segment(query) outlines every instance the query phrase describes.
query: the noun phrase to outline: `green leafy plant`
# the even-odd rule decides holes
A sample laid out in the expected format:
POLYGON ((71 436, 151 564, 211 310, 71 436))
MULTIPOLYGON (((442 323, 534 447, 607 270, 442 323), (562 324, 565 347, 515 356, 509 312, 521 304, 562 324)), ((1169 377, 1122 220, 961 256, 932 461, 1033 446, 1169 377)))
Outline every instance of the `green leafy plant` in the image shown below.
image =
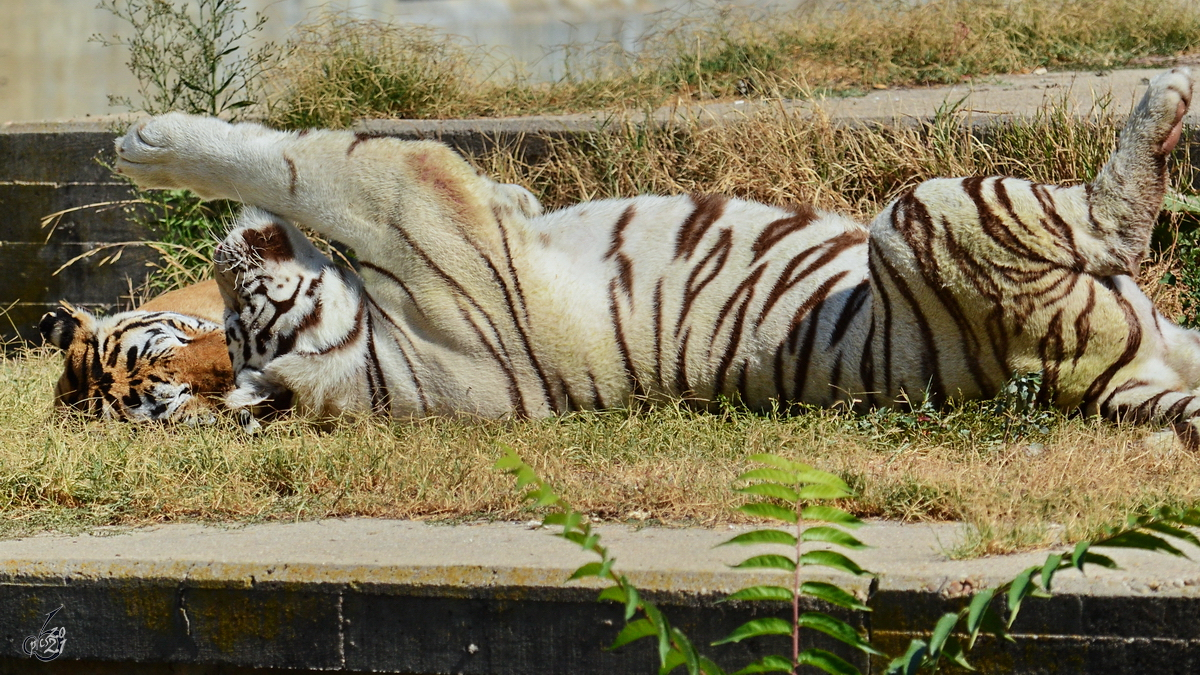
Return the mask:
POLYGON ((1167 271, 1160 280, 1162 284, 1177 287, 1179 291, 1182 316, 1176 318, 1186 327, 1195 328, 1200 325, 1200 197, 1171 192, 1165 196, 1163 208, 1164 217, 1160 219, 1155 238, 1163 241, 1153 242, 1158 249, 1172 248, 1178 260, 1177 272, 1167 271))
POLYGON ((267 17, 256 13, 251 21, 241 18, 246 9, 240 0, 201 0, 178 2, 171 0, 101 0, 98 6, 127 23, 131 29, 127 35, 95 35, 90 39, 105 46, 122 46, 128 50, 127 67, 138 80, 140 101, 136 103, 127 97, 110 96, 110 103, 155 115, 175 110, 200 114, 236 116, 240 111, 259 102, 262 92, 263 76, 278 60, 278 49, 270 42, 253 49, 249 45, 263 29, 267 17))
POLYGON ((957 612, 948 612, 940 618, 929 638, 912 640, 905 654, 893 660, 886 671, 891 675, 912 675, 919 672, 937 672, 945 660, 965 669, 973 670, 966 657, 983 631, 1001 640, 1014 641, 1010 632, 1024 601, 1031 597, 1050 598, 1054 576, 1061 571, 1074 568, 1083 573, 1088 564, 1116 570, 1118 566, 1110 557, 1091 551, 1100 547, 1134 549, 1186 557, 1168 538, 1177 539, 1200 547, 1200 539, 1183 527, 1200 527, 1200 508, 1185 510, 1162 508, 1146 514, 1129 516, 1124 527, 1111 527, 1106 536, 1097 540, 1080 542, 1071 550, 1048 555, 1043 564, 1029 567, 1004 584, 975 593, 968 604, 957 612))
MULTIPOLYGON (((725 601, 767 601, 791 603, 792 621, 776 617, 755 619, 743 624, 713 646, 769 635, 791 636, 791 656, 767 656, 737 671, 735 675, 771 672, 795 673, 798 668, 809 664, 834 675, 859 673, 858 669, 837 655, 819 648, 800 649, 802 630, 816 630, 868 654, 882 655, 849 624, 822 612, 800 612, 800 597, 807 596, 854 611, 871 610, 851 593, 829 582, 805 581, 801 570, 809 566, 821 566, 856 575, 870 575, 844 554, 823 548, 811 550, 812 545, 831 545, 854 550, 866 547, 847 531, 863 524, 850 513, 822 502, 853 497, 851 489, 837 476, 771 454, 758 454, 749 459, 765 466, 743 473, 738 480, 747 483, 738 492, 763 498, 739 507, 746 514, 783 522, 795 527, 795 534, 779 529, 758 529, 738 535, 721 545, 783 545, 790 553, 754 555, 733 567, 740 569, 777 569, 794 574, 792 587, 761 585, 745 588, 727 597, 725 601)), ((614 570, 615 561, 587 520, 551 489, 511 448, 505 447, 506 453, 495 465, 517 478, 518 489, 527 489, 526 499, 539 507, 551 507, 551 512, 543 518, 543 525, 561 527, 559 535, 601 558, 575 570, 569 580, 592 577, 611 583, 600 594, 600 599, 624 603, 626 624, 609 648, 613 649, 643 638, 656 638, 662 675, 684 665, 690 674, 724 675, 717 663, 699 653, 690 639, 670 623, 656 606, 643 598, 625 576, 614 570)))
MULTIPOLYGON (((128 52, 127 66, 139 82, 139 100, 110 95, 111 104, 156 115, 175 110, 195 114, 220 115, 233 119, 262 102, 264 74, 278 62, 278 49, 269 41, 255 48, 250 46, 262 31, 267 18, 257 13, 250 19, 243 19, 246 9, 241 0, 102 0, 98 6, 128 24, 128 35, 92 36, 92 40, 106 46, 124 47, 128 52)), ((156 272, 149 277, 142 291, 153 294, 203 280, 210 275, 214 245, 234 210, 230 202, 203 203, 198 197, 184 190, 141 192, 130 202, 132 219, 148 227, 156 236, 155 241, 131 242, 148 246, 160 254, 156 272)), ((122 248, 129 243, 121 242, 103 248, 122 248)))
POLYGON ((804 580, 802 569, 809 566, 822 566, 855 575, 870 575, 845 554, 825 549, 805 550, 806 545, 831 545, 858 551, 867 547, 847 531, 861 526, 862 522, 846 511, 823 503, 832 500, 851 498, 855 495, 841 478, 807 465, 769 454, 758 454, 749 459, 766 466, 742 473, 737 480, 747 483, 737 492, 762 498, 738 507, 744 513, 794 526, 794 533, 779 529, 758 529, 734 537, 723 545, 780 545, 786 547, 790 554, 763 554, 752 556, 734 567, 741 569, 777 569, 794 574, 792 587, 762 585, 745 588, 729 596, 726 600, 790 602, 792 609, 792 621, 771 617, 749 621, 715 644, 723 644, 763 635, 786 635, 792 638, 791 657, 767 656, 741 669, 737 673, 794 672, 802 665, 814 666, 834 675, 859 672, 853 665, 833 653, 818 648, 800 649, 802 629, 816 630, 868 654, 882 655, 849 624, 822 612, 800 612, 800 596, 807 596, 854 611, 871 611, 851 593, 831 583, 804 580))
MULTIPOLYGON (((757 554, 734 566, 740 569, 777 569, 794 574, 792 586, 758 585, 741 589, 723 600, 791 603, 792 621, 776 617, 757 618, 740 626, 713 646, 760 636, 791 636, 791 656, 768 655, 738 670, 734 675, 774 672, 795 673, 804 665, 835 675, 851 675, 861 671, 841 657, 819 648, 800 649, 802 630, 816 630, 870 655, 883 655, 847 623, 821 612, 800 612, 801 595, 854 611, 872 611, 860 599, 835 584, 804 580, 800 570, 809 565, 823 566, 855 575, 870 575, 846 555, 826 548, 830 545, 856 550, 866 547, 848 532, 863 524, 856 517, 823 501, 853 498, 852 490, 837 476, 774 455, 758 454, 749 459, 764 466, 740 474, 738 492, 762 498, 739 507, 743 513, 795 526, 794 532, 778 529, 758 529, 738 535, 721 545, 776 545, 786 547, 788 554, 757 554), (805 550, 805 544, 824 545, 816 550, 805 550)), ((1049 554, 1042 564, 1029 567, 1009 581, 974 594, 964 608, 942 615, 927 639, 913 639, 905 653, 889 662, 888 675, 912 675, 937 672, 947 663, 973 671, 967 657, 983 632, 1002 640, 1014 641, 1010 632, 1026 598, 1050 598, 1055 574, 1073 568, 1083 572, 1088 564, 1116 570, 1116 561, 1091 549, 1104 547, 1134 549, 1185 556, 1170 538, 1200 546, 1200 539, 1184 528, 1200 528, 1200 508, 1182 510, 1166 507, 1128 517, 1123 527, 1111 527, 1102 539, 1078 542, 1071 550, 1049 554)), ((614 570, 615 560, 586 519, 553 491, 511 448, 505 446, 505 454, 495 466, 515 476, 528 501, 551 510, 543 519, 543 525, 561 527, 559 535, 601 558, 576 569, 569 579, 592 577, 611 583, 600 592, 600 599, 624 603, 626 624, 609 648, 616 648, 643 638, 657 638, 661 675, 685 665, 690 675, 725 675, 720 666, 698 652, 690 638, 670 623, 658 607, 643 598, 627 577, 614 570)))
POLYGON ((614 570, 615 561, 583 514, 575 510, 564 500, 523 461, 511 447, 504 446, 505 454, 494 466, 516 477, 518 490, 526 489, 525 497, 536 507, 548 507, 552 510, 541 520, 545 527, 560 527, 558 535, 597 555, 601 560, 588 563, 575 570, 568 580, 593 577, 611 583, 600 593, 599 600, 624 603, 626 624, 609 648, 614 649, 639 639, 649 637, 657 638, 661 674, 665 675, 680 666, 686 666, 690 675, 721 675, 725 672, 712 661, 702 656, 683 632, 671 625, 655 604, 643 598, 626 576, 614 570))

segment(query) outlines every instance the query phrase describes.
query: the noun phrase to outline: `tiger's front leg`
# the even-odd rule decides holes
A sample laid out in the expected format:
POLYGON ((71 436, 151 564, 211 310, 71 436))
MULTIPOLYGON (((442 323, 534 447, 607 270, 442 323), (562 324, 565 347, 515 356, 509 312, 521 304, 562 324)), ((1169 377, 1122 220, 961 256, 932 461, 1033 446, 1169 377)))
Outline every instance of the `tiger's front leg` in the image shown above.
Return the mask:
POLYGON ((305 235, 281 219, 260 209, 246 208, 234 229, 218 246, 215 257, 216 276, 226 307, 226 338, 235 375, 236 389, 226 396, 226 402, 250 431, 258 426, 253 418, 265 411, 294 406, 308 414, 327 415, 370 410, 390 412, 394 403, 403 408, 405 393, 393 383, 384 396, 378 358, 371 362, 375 337, 361 280, 351 271, 337 266, 312 245, 305 235))
POLYGON ((186 188, 205 199, 227 199, 263 209, 376 258, 403 259, 409 254, 395 237, 399 229, 421 244, 446 238, 449 233, 463 231, 484 245, 497 244, 494 223, 498 217, 527 218, 541 213, 541 206, 529 191, 514 185, 500 184, 480 175, 448 146, 432 141, 409 141, 346 131, 314 130, 282 132, 251 123, 232 124, 216 118, 170 113, 138 122, 116 142, 116 171, 133 179, 142 188, 186 188))

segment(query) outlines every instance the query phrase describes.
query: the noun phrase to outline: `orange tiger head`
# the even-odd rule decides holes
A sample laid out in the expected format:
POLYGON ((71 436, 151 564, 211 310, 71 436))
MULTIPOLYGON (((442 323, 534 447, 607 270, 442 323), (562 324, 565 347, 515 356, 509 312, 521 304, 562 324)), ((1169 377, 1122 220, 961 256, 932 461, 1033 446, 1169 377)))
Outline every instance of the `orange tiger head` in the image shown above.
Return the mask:
POLYGON ((98 318, 83 310, 65 306, 43 315, 39 328, 46 341, 65 353, 65 369, 56 386, 55 397, 57 405, 106 419, 130 420, 195 421, 210 417, 223 395, 233 388, 233 376, 222 327, 216 323, 190 315, 171 312, 134 311, 98 318))

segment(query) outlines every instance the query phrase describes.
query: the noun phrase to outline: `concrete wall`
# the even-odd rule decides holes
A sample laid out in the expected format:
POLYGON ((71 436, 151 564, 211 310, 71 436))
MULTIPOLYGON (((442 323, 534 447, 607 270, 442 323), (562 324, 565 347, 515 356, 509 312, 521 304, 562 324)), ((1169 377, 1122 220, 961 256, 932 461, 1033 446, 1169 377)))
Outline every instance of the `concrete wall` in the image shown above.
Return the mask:
POLYGON ((97 126, 31 126, 0 129, 0 309, 7 309, 7 315, 0 319, 0 333, 7 341, 17 336, 35 340, 39 316, 63 300, 98 311, 114 310, 121 296, 144 280, 154 255, 148 247, 135 245, 113 248, 77 262, 56 274, 61 266, 76 257, 110 243, 145 240, 150 234, 130 222, 126 209, 120 207, 86 208, 62 215, 54 228, 42 227, 42 219, 49 214, 100 203, 127 201, 134 195, 129 187, 115 178, 96 159, 110 159, 114 133, 97 126), (120 257, 106 264, 102 262, 120 250, 120 257))

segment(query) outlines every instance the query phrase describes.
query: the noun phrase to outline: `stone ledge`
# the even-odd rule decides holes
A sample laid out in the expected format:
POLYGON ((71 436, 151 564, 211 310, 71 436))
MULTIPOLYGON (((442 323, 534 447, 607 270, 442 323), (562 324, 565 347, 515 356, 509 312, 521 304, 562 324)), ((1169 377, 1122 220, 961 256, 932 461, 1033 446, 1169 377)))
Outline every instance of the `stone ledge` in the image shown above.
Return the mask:
MULTIPOLYGON (((93 664, 125 664, 151 673, 158 663, 204 668, 258 668, 411 673, 643 673, 655 660, 649 644, 604 652, 622 622, 618 606, 596 603, 594 584, 562 583, 576 566, 592 559, 570 543, 516 523, 446 526, 415 522, 359 519, 227 528, 175 525, 101 536, 39 536, 0 544, 0 672, 18 672, 23 638, 40 628, 45 613, 63 604, 55 622, 67 629, 68 647, 56 668, 88 673, 93 664)), ((1059 673, 1142 673, 1148 658, 1169 673, 1194 672, 1200 661, 1200 564, 1161 555, 1116 551, 1125 570, 1059 574, 1053 599, 1028 601, 1015 628, 1016 645, 983 644, 976 661, 988 671, 1039 673, 1051 662, 1059 673)), ((966 596, 951 591, 991 586, 1044 559, 1044 552, 969 561, 950 561, 940 552, 957 540, 956 526, 875 523, 858 532, 872 548, 853 557, 879 575, 877 583, 819 570, 811 578, 835 580, 869 599, 874 612, 840 614, 893 651, 902 651, 909 638, 932 627, 942 612, 962 606, 966 596)), ((787 574, 734 571, 726 565, 757 551, 714 546, 737 532, 729 529, 633 529, 613 524, 599 529, 623 572, 700 644, 708 644, 750 617, 790 610, 776 606, 717 602, 726 593, 753 583, 787 583, 787 574)), ((786 648, 785 643, 763 639, 705 651, 731 666, 786 648)), ((882 664, 842 651, 866 671, 882 664)))

